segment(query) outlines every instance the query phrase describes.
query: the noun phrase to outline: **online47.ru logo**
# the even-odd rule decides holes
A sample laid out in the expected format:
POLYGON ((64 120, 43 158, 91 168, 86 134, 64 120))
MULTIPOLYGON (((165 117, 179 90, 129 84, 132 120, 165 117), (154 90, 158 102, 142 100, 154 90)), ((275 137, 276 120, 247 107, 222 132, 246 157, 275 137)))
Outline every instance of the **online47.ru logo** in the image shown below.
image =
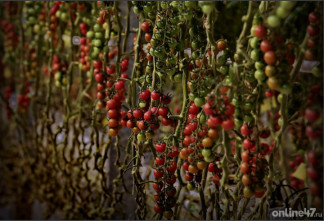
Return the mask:
POLYGON ((279 218, 286 217, 292 218, 297 217, 317 217, 321 218, 323 217, 321 212, 316 212, 316 208, 310 208, 308 209, 304 208, 304 210, 293 210, 290 208, 286 208, 283 210, 278 210, 280 211, 274 210, 276 211, 272 211, 272 216, 275 217, 281 217, 279 218))

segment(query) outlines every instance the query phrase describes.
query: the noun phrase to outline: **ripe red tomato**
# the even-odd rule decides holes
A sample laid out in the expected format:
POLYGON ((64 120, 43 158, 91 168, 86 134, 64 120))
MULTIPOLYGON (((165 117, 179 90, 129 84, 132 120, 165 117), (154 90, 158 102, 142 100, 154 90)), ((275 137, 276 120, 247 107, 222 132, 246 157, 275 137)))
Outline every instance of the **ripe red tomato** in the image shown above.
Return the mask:
POLYGON ((157 92, 155 91, 154 90, 151 94, 151 98, 154 100, 159 100, 161 95, 157 92))
POLYGON ((128 120, 126 124, 128 128, 133 128, 134 127, 134 123, 130 120, 128 120))
POLYGON ((136 118, 142 118, 143 116, 143 112, 140 110, 134 110, 133 112, 133 116, 136 118))
POLYGON ((161 107, 160 109, 159 107, 158 113, 159 115, 164 117, 167 116, 168 112, 169 112, 167 107, 161 107))
POLYGON ((317 181, 320 177, 320 173, 317 171, 316 170, 313 166, 309 166, 306 171, 307 176, 311 179, 317 181))
POLYGON ((321 132, 315 129, 314 129, 312 125, 308 125, 306 128, 306 136, 312 139, 316 139, 320 137, 321 136, 321 132))
POLYGON ((235 121, 231 118, 228 119, 223 121, 221 125, 224 130, 229 131, 227 130, 232 130, 234 127, 235 126, 234 122, 235 121))
POLYGON ((106 104, 109 109, 118 109, 116 108, 118 104, 118 103, 115 99, 111 99, 109 100, 108 100, 106 104))
POLYGON ((320 112, 315 111, 310 108, 307 108, 305 111, 305 117, 308 121, 313 122, 317 120, 320 116, 320 112))
POLYGON ((176 182, 176 176, 173 174, 168 174, 166 178, 166 183, 172 185, 176 182))
POLYGON ((320 33, 320 29, 319 28, 312 25, 308 25, 307 29, 307 33, 311 36, 313 37, 318 35, 320 33))
POLYGON ((164 165, 165 159, 164 157, 156 157, 155 162, 156 160, 156 163, 160 166, 164 165))
POLYGON ((160 170, 155 169, 153 172, 154 176, 158 179, 162 177, 163 177, 163 169, 158 169, 160 170))
POLYGON ((214 184, 219 185, 220 185, 220 181, 221 177, 219 175, 215 174, 212 176, 212 180, 214 184))
POLYGON ((265 52, 273 50, 273 47, 269 41, 265 39, 265 40, 262 41, 260 45, 260 48, 263 53, 265 53, 265 52))
POLYGON ((243 136, 248 136, 253 132, 248 128, 247 124, 244 124, 242 125, 240 130, 243 136))
POLYGON ((179 155, 179 151, 177 147, 175 145, 174 147, 173 145, 172 150, 169 154, 170 157, 174 157, 173 158, 178 156, 179 155))
POLYGON ((206 103, 203 107, 204 112, 208 115, 213 115, 214 111, 213 110, 210 103, 208 103, 210 102, 206 103))
POLYGON ((320 17, 320 15, 315 12, 311 12, 310 14, 309 12, 308 18, 309 22, 313 24, 317 23, 319 21, 320 17))
POLYGON ((187 181, 192 181, 193 177, 193 175, 191 173, 187 172, 186 171, 185 178, 187 181))
POLYGON ((151 25, 150 22, 146 21, 144 21, 141 25, 141 29, 145 32, 149 32, 150 26, 151 25))
POLYGON ((142 91, 139 96, 140 98, 140 99, 144 100, 148 100, 150 98, 151 92, 147 89, 143 91, 142 91))
POLYGON ((177 167, 177 163, 175 161, 171 161, 170 160, 169 165, 167 168, 168 171, 172 173, 176 171, 177 167))
POLYGON ((110 67, 108 65, 106 68, 107 73, 110 74, 114 74, 115 72, 115 65, 112 64, 110 67))
POLYGON ((199 111, 200 108, 193 103, 192 103, 189 108, 189 114, 192 114, 197 115, 199 111))
MULTIPOLYGON (((183 168, 186 172, 187 170, 188 172, 189 164, 186 160, 183 164, 183 168)), ((184 148, 181 150, 181 154, 183 154, 183 151, 182 150, 186 148, 184 148)), ((186 156, 189 155, 188 149, 187 152, 186 156)))
POLYGON ((118 90, 123 90, 125 88, 124 81, 117 81, 115 84, 115 89, 118 90))
POLYGON ((254 35, 259 38, 263 38, 266 37, 267 33, 267 29, 264 27, 260 25, 259 25, 255 27, 254 31, 254 35))
POLYGON ((158 193, 161 192, 161 191, 163 187, 163 183, 161 182, 154 182, 153 185, 154 190, 158 192, 158 193))
POLYGON ((216 128, 218 126, 222 124, 222 120, 220 116, 214 117, 213 116, 211 117, 207 120, 207 123, 208 127, 212 128, 216 128))
POLYGON ((166 147, 166 143, 158 143, 154 145, 156 146, 155 147, 156 151, 161 153, 165 152, 166 147))
POLYGON ((154 210, 155 212, 159 214, 163 213, 163 209, 160 205, 156 204, 155 203, 154 210))
POLYGON ((322 155, 318 153, 319 152, 315 150, 311 150, 307 155, 307 160, 312 166, 316 167, 319 163, 320 162, 319 159, 321 157, 318 157, 322 155))
POLYGON ((144 117, 145 120, 147 121, 151 121, 153 116, 152 117, 152 113, 149 109, 149 111, 145 112, 144 117))

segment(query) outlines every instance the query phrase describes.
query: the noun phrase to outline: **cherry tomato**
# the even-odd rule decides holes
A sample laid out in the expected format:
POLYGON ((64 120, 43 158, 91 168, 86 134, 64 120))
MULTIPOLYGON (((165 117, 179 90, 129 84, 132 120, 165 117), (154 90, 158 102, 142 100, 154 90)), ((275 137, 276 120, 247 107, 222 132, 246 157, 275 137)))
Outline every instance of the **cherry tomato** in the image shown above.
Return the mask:
POLYGON ((267 29, 264 27, 260 25, 257 25, 254 30, 254 35, 259 38, 263 38, 266 37, 267 33, 267 29))

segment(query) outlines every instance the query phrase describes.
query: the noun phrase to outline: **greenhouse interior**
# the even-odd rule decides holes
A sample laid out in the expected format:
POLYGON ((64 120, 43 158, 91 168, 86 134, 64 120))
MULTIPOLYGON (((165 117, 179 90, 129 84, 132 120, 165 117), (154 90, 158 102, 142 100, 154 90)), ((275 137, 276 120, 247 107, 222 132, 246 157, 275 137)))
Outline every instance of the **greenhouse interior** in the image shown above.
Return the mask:
POLYGON ((259 220, 323 220, 323 1, 119 1, 0 1, 0 9, 0 176, 0 219, 9 220, 259 220))

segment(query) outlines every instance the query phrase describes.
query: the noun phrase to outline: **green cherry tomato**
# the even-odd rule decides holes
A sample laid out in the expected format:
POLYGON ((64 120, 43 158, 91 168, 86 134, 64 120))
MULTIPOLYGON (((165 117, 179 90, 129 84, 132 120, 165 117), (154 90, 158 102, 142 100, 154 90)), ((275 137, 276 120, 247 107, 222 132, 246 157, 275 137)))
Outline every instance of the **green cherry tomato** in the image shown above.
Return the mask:
POLYGON ((175 48, 177 45, 177 40, 174 38, 170 38, 168 44, 169 47, 171 48, 175 48))
POLYGON ((267 20, 267 24, 272 28, 276 28, 280 26, 281 22, 280 23, 280 19, 279 17, 275 15, 272 15, 268 17, 267 20))
POLYGON ((226 60, 227 60, 225 56, 223 55, 222 55, 218 57, 217 60, 218 65, 221 65, 222 66, 226 64, 226 60))
POLYGON ((319 66, 316 66, 312 68, 312 73, 315 77, 319 77, 323 76, 323 72, 319 66))
POLYGON ((228 72, 228 66, 221 66, 220 68, 220 72, 224 75, 226 75, 228 72))
POLYGON ((253 116, 250 114, 245 114, 243 118, 244 121, 247 122, 251 122, 253 120, 253 116))
POLYGON ((173 80, 176 82, 181 82, 182 78, 182 74, 181 73, 177 73, 179 74, 175 74, 173 77, 173 80))
POLYGON ((90 39, 92 39, 94 36, 94 32, 93 31, 89 31, 86 33, 86 37, 90 39))
POLYGON ((281 1, 280 3, 280 7, 281 6, 286 9, 289 10, 290 10, 295 6, 297 2, 291 1, 281 1))
POLYGON ((292 88, 291 84, 284 84, 280 87, 280 91, 281 93, 286 95, 291 94, 292 90, 292 88))
POLYGON ((145 141, 146 137, 144 133, 140 133, 137 135, 137 139, 142 142, 143 141, 145 141))
POLYGON ((200 51, 194 51, 192 54, 192 58, 194 59, 198 59, 200 53, 198 52, 200 51))
POLYGON ((243 120, 239 118, 234 118, 234 123, 237 128, 241 127, 243 124, 243 120))
POLYGON ((204 124, 206 121, 206 115, 202 113, 200 115, 199 113, 197 117, 199 118, 199 122, 202 124, 204 124))
POLYGON ((195 101, 194 100, 196 96, 194 93, 190 92, 188 96, 191 101, 195 101))
POLYGON ((214 161, 215 159, 213 154, 209 155, 211 156, 204 157, 204 161, 208 162, 209 163, 214 161))
POLYGON ((254 74, 254 76, 257 80, 261 82, 262 81, 266 78, 265 74, 263 70, 256 70, 254 74))
POLYGON ((241 110, 239 108, 235 108, 234 115, 235 117, 239 117, 241 114, 241 110))
POLYGON ((166 73, 171 76, 175 73, 176 69, 175 67, 171 67, 167 69, 166 68, 166 73))
POLYGON ((256 61, 259 60, 260 56, 260 51, 261 50, 255 49, 251 51, 251 56, 252 60, 256 61))
POLYGON ((202 155, 205 157, 209 157, 211 154, 211 150, 206 148, 205 147, 202 151, 202 155))
POLYGON ((259 47, 259 38, 255 37, 254 37, 252 38, 251 38, 249 42, 251 47, 254 49, 260 48, 259 47))
POLYGON ((290 11, 281 6, 279 6, 276 10, 276 14, 279 18, 284 19, 290 14, 290 11))
POLYGON ((196 97, 194 100, 195 105, 199 107, 202 107, 205 103, 205 99, 204 98, 196 97))
POLYGON ((264 64, 264 63, 260 61, 256 61, 255 64, 255 68, 258 70, 264 70, 265 65, 264 64))
POLYGON ((247 111, 252 110, 254 106, 252 102, 245 102, 243 106, 243 109, 247 111))
POLYGON ((236 107, 238 107, 241 103, 240 99, 239 99, 236 97, 235 96, 232 100, 232 104, 236 107))

